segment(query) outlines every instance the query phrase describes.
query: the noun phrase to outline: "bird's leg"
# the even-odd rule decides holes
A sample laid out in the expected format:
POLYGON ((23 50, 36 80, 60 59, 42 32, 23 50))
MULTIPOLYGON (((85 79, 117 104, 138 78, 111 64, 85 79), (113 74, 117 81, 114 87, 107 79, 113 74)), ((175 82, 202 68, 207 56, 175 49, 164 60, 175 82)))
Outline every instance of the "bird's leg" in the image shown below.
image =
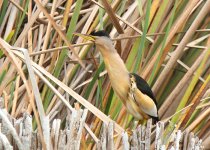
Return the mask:
POLYGON ((133 134, 133 131, 129 128, 127 128, 126 131, 129 137, 133 134))
POLYGON ((146 120, 144 118, 143 120, 139 120, 138 123, 138 125, 145 125, 146 124, 146 120))

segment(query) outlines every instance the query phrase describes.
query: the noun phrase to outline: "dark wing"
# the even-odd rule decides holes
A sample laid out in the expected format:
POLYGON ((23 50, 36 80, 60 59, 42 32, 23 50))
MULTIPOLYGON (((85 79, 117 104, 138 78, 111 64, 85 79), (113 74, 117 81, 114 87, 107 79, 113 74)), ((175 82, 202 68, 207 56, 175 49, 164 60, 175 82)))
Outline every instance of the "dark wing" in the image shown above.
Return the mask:
MULTIPOLYGON (((145 94, 151 98, 154 102, 157 108, 157 102, 155 97, 150 87, 146 81, 138 75, 134 73, 131 73, 131 76, 132 74, 135 78, 137 87, 143 94, 145 94)), ((159 119, 157 117, 153 117, 151 116, 152 118, 158 121, 159 119)))
POLYGON ((137 87, 142 93, 148 95, 155 103, 157 105, 156 99, 150 87, 146 81, 138 75, 134 73, 130 73, 135 77, 137 87))

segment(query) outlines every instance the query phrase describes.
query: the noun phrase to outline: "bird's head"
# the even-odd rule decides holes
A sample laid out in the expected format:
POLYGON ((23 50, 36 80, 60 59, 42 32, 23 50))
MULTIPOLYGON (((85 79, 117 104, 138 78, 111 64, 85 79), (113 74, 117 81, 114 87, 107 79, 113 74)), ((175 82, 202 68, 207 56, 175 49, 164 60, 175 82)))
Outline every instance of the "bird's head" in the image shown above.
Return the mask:
POLYGON ((101 30, 96 32, 94 31, 90 33, 90 38, 91 36, 94 40, 92 41, 94 41, 96 45, 100 46, 104 46, 108 44, 108 45, 111 44, 112 44, 112 42, 109 36, 104 30, 101 30))
POLYGON ((96 32, 94 31, 89 34, 90 35, 85 34, 75 33, 73 34, 79 36, 87 40, 94 42, 95 45, 99 47, 98 48, 102 51, 104 50, 108 51, 111 50, 110 47, 113 47, 113 44, 109 36, 105 31, 101 30, 96 32))

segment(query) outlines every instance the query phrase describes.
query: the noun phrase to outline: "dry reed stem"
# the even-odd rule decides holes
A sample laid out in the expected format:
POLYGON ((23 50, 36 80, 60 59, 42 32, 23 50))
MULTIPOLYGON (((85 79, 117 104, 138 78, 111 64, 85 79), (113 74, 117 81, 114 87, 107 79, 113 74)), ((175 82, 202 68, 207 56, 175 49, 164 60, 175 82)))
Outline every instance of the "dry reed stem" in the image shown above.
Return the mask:
MULTIPOLYGON (((5 41, 0 38, 0 46, 2 50, 3 50, 5 55, 7 55, 7 56, 11 61, 17 69, 17 70, 23 81, 26 87, 26 92, 27 90, 28 97, 33 97, 30 90, 28 83, 24 74, 22 70, 17 62, 18 62, 16 58, 12 52, 11 53, 11 48, 5 41)), ((38 126, 39 133, 41 137, 41 142, 42 140, 43 147, 45 147, 45 144, 43 138, 42 132, 40 124, 38 117, 39 115, 37 114, 35 106, 34 101, 31 100, 34 100, 29 98, 30 102, 31 107, 32 106, 34 113, 38 126)))
MULTIPOLYGON (((192 1, 190 2, 192 3, 188 3, 188 5, 185 10, 177 20, 171 28, 171 29, 167 38, 165 46, 166 45, 170 45, 170 42, 173 40, 174 36, 176 33, 181 27, 183 22, 185 22, 185 21, 193 8, 194 8, 198 1, 199 0, 194 0, 192 1)), ((147 77, 155 63, 157 59, 161 49, 161 47, 159 47, 155 54, 150 60, 148 63, 150 65, 147 65, 142 74, 143 77, 147 77)), ((164 58, 167 56, 162 56, 161 62, 158 64, 162 64, 164 60, 164 58)), ((156 93, 158 88, 155 88, 155 92, 154 89, 154 85, 153 88, 154 93, 156 93)), ((169 47, 167 50, 165 47, 165 53, 167 53, 169 51, 169 47)), ((161 65, 157 66, 160 67, 160 66, 161 65)))
POLYGON ((124 32, 120 25, 118 20, 117 19, 113 10, 107 1, 108 0, 102 0, 102 2, 106 11, 108 14, 112 22, 116 29, 117 29, 118 33, 123 34, 124 32))
POLYGON ((199 90, 192 100, 191 103, 193 103, 193 106, 189 109, 187 111, 185 114, 185 115, 182 116, 184 119, 182 123, 182 125, 186 125, 186 124, 194 110, 195 110, 197 105, 200 103, 200 99, 201 99, 204 93, 208 87, 208 85, 210 80, 210 76, 209 76, 199 90))
MULTIPOLYGON (((18 46, 22 43, 21 42, 23 39, 27 34, 31 27, 34 23, 38 17, 42 10, 38 8, 33 14, 29 21, 28 21, 27 25, 26 25, 21 33, 15 43, 14 46, 18 46)), ((41 3, 45 6, 47 4, 48 0, 46 0, 41 3)))
MULTIPOLYGON (((33 69, 32 70, 32 66, 30 62, 31 58, 30 60, 29 54, 27 50, 22 48, 18 48, 15 50, 17 50, 21 51, 24 55, 26 64, 29 74, 30 79, 32 86, 34 97, 35 97, 36 105, 37 106, 40 118, 41 125, 42 127, 43 135, 46 145, 46 149, 49 149, 50 144, 49 143, 49 119, 47 115, 46 117, 43 106, 41 102, 42 102, 38 87, 33 69)), ((45 147, 44 148, 45 150, 45 147)))
POLYGON ((24 149, 23 145, 18 136, 15 129, 11 123, 8 119, 6 115, 7 115, 7 111, 1 109, 0 112, 0 118, 6 123, 8 130, 12 135, 19 149, 22 150, 24 149))
MULTIPOLYGON (((111 119, 104 114, 94 106, 78 94, 75 92, 70 88, 53 76, 40 66, 38 65, 33 62, 31 62, 34 67, 49 78, 58 85, 64 90, 67 92, 78 101, 89 110, 98 117, 102 120, 107 124, 108 124, 108 122, 112 121, 111 119)), ((116 126, 115 130, 120 134, 123 130, 120 126, 115 123, 115 128, 116 126)), ((15 54, 22 59, 24 59, 22 55, 19 53, 14 51, 15 54)))
MULTIPOLYGON (((210 5, 210 1, 207 1, 199 13, 190 27, 186 33, 178 46, 175 50, 173 55, 166 65, 165 67, 159 76, 157 80, 152 89, 156 95, 158 89, 159 89, 161 85, 165 79, 166 77, 169 73, 171 69, 182 54, 185 46, 188 42, 194 33, 195 31, 198 27, 203 19, 209 11, 210 5)), ((186 9, 185 13, 187 11, 186 9)))
MULTIPOLYGON (((14 94, 14 98, 12 108, 11 116, 14 117, 17 105, 18 95, 19 86, 20 82, 20 75, 18 75, 16 81, 15 90, 14 94)), ((20 67, 22 65, 20 62, 20 67)))
POLYGON ((160 117, 162 117, 166 111, 173 101, 174 99, 180 92, 183 88, 184 86, 188 81, 191 77, 195 71, 196 69, 199 65, 205 55, 206 51, 204 51, 195 62, 192 66, 187 72, 177 85, 175 88, 166 99, 161 107, 158 112, 159 112, 160 117))
POLYGON ((73 47, 71 45, 66 36, 61 30, 54 20, 53 19, 48 13, 44 7, 38 0, 33 0, 35 1, 37 5, 46 16, 49 20, 54 28, 58 33, 62 39, 63 39, 65 43, 68 47, 73 53, 82 67, 85 68, 85 67, 78 55, 75 51, 73 47))
MULTIPOLYGON (((42 49, 41 51, 45 51, 48 45, 49 40, 52 28, 51 30, 51 28, 52 26, 50 21, 47 26, 47 28, 43 44, 42 49)), ((54 0, 53 3, 50 15, 51 15, 52 18, 53 16, 53 15, 56 9, 56 4, 57 0, 54 0)), ((44 61, 45 56, 46 55, 42 54, 39 59, 39 64, 41 67, 44 61)))
MULTIPOLYGON (((0 34, 5 38, 9 32, 11 40, 7 43, 13 43, 17 40, 12 35, 18 31, 18 34, 25 32, 21 43, 21 47, 26 47, 30 52, 33 62, 39 63, 40 54, 44 57, 42 67, 52 74, 56 61, 60 54, 59 49, 68 49, 68 46, 61 46, 63 41, 61 37, 53 26, 50 27, 52 37, 46 36, 47 26, 51 21, 40 10, 40 15, 36 18, 37 4, 33 5, 30 0, 28 6, 23 5, 27 3, 10 3, 14 0, 9 0, 8 7, 5 12, 0 15, 1 20, 3 14, 3 18, 0 29, 0 34), (26 28, 32 20, 31 27, 23 29, 25 22, 28 17, 28 25, 26 22, 26 28), (22 23, 15 25, 13 20, 24 19, 22 23), (25 16, 23 14, 23 9, 29 9, 25 16), (12 8, 17 8, 18 12, 11 12, 12 8), (34 22, 32 17, 36 17, 34 22), (19 31, 17 25, 21 27, 19 31), (32 10, 36 13, 31 14, 32 10)), ((141 5, 136 2, 131 2, 116 0, 111 5, 113 12, 119 24, 124 29, 125 35, 119 35, 113 25, 110 25, 109 15, 98 7, 105 8, 102 5, 83 1, 83 5, 79 14, 79 18, 75 28, 75 32, 88 33, 95 29, 97 30, 102 28, 109 29, 111 37, 116 37, 114 40, 118 41, 123 40, 122 44, 123 50, 122 58, 127 63, 133 63, 128 65, 130 70, 136 63, 131 61, 135 59, 131 50, 136 47, 131 43, 136 43, 134 38, 140 37, 142 35, 135 35, 135 32, 142 34, 141 31, 144 25, 147 0, 142 0, 141 5), (141 11, 139 14, 139 6, 141 11), (102 20, 104 21, 101 25, 102 20)), ((20 117, 25 110, 31 113, 35 113, 37 119, 36 112, 28 101, 33 101, 34 96, 31 92, 32 87, 29 83, 28 89, 22 80, 21 76, 14 65, 10 65, 10 61, 7 56, 0 59, 0 70, 2 82, 0 86, 0 94, 4 90, 6 94, 6 101, 8 110, 15 117, 20 117), (26 91, 30 89, 30 100, 26 91)), ((76 90, 81 96, 85 95, 88 85, 92 80, 94 74, 98 67, 99 53, 89 46, 84 46, 75 50, 82 59, 81 61, 86 65, 86 71, 79 65, 77 59, 70 56, 72 60, 65 62, 63 67, 60 74, 57 78, 72 89, 76 90)), ((147 36, 148 41, 145 44, 147 48, 143 62, 143 68, 147 70, 142 74, 144 75, 152 71, 152 64, 157 60, 152 55, 158 52, 154 47, 159 47, 164 42, 156 40, 166 35, 165 30, 172 14, 171 8, 174 7, 174 3, 170 1, 165 8, 164 13, 160 15, 161 8, 167 2, 153 1, 151 7, 155 9, 150 10, 151 15, 149 19, 150 25, 147 36), (155 21, 158 26, 151 29, 155 21)), ((174 46, 180 46, 179 42, 183 37, 186 32, 179 32, 178 30, 186 30, 191 24, 186 23, 193 21, 206 1, 195 0, 190 3, 184 3, 180 1, 177 7, 175 17, 176 21, 172 23, 172 27, 169 36, 171 33, 171 38, 165 47, 164 53, 161 57, 161 62, 159 67, 165 67, 165 64, 173 53, 167 53, 174 46), (186 17, 185 21, 181 22, 176 32, 174 26, 181 17, 186 17), (184 12, 182 9, 188 8, 188 13, 184 12)), ((49 82, 48 76, 33 67, 34 70, 41 80, 35 82, 39 87, 39 93, 45 95, 43 87, 47 87, 54 95, 47 108, 46 114, 48 114, 50 123, 56 116, 64 121, 66 112, 69 114, 69 108, 64 105, 65 102, 71 106, 75 99, 71 95, 58 85, 49 82)), ((127 113, 126 110, 122 111, 119 109, 120 105, 117 98, 110 100, 110 94, 109 81, 106 76, 104 80, 100 78, 102 88, 97 88, 97 82, 94 83, 90 92, 88 99, 90 103, 95 104, 98 102, 98 91, 103 96, 100 108, 104 111, 110 109, 109 113, 115 120, 119 120, 119 124, 124 128, 129 126, 134 128, 136 125, 127 113), (112 101, 111 110, 107 103, 112 101), (114 111, 119 108, 118 112, 114 111)), ((205 17, 207 18, 196 32, 193 41, 188 42, 183 49, 185 55, 178 61, 177 67, 183 69, 186 74, 191 70, 188 66, 196 64, 196 60, 200 58, 197 54, 199 54, 201 50, 206 48, 204 44, 209 36, 209 29, 205 29, 208 25, 209 17, 205 17), (188 57, 192 54, 192 57, 188 57)), ((55 11, 53 12, 53 5, 55 1, 48 3, 45 8, 52 16, 51 17, 61 29, 64 32, 78 3, 71 0, 66 1, 58 0, 55 11)), ((93 113, 88 117, 87 122, 84 126, 88 132, 83 133, 81 142, 83 149, 86 145, 89 149, 96 148, 96 143, 100 143, 99 133, 102 122, 93 113), (90 139, 95 142, 89 143, 90 139), (88 142, 85 141, 87 137, 88 142)), ((165 80, 173 82, 163 83, 158 92, 157 98, 162 102, 167 103, 168 95, 176 89, 176 84, 186 76, 176 70, 170 70, 170 76, 165 80), (171 90, 164 91, 168 86, 171 90)), ((180 98, 189 86, 185 84, 178 97, 174 98, 174 102, 168 107, 169 111, 166 112, 173 116, 163 120, 166 127, 170 118, 179 113, 185 115, 186 111, 196 104, 192 103, 174 114, 171 114, 174 110, 180 98)), ((210 132, 203 132, 204 128, 208 128, 208 124, 202 125, 209 118, 205 117, 202 121, 196 123, 194 128, 195 134, 202 134, 198 135, 205 140, 205 145, 208 141, 207 138, 210 132)), ((59 130, 59 124, 55 123, 57 127, 53 127, 57 132, 51 132, 51 138, 55 138, 58 149, 63 149, 67 133, 58 134, 59 130), (60 140, 58 136, 62 136, 60 140)), ((201 104, 192 109, 196 114, 195 118, 199 118, 202 113, 208 109, 208 104, 207 99, 201 102, 199 97, 196 101, 201 104)), ((192 144, 185 147, 198 148, 200 143, 193 134, 192 140, 188 141, 192 144)), ((203 77, 199 77, 200 81, 204 82, 204 79, 209 72, 209 63, 205 64, 203 77)), ((77 44, 82 42, 79 37, 72 39, 76 44, 71 46, 84 45, 87 43, 77 44)), ((177 143, 172 146, 164 145, 158 145, 162 149, 166 148, 173 149, 177 148, 177 143)), ((121 139, 118 133, 114 137, 118 136, 116 143, 115 148, 119 148, 121 139)), ((196 95, 201 82, 193 88, 192 95, 196 95)), ((26 77, 28 74, 25 64, 19 66, 23 71, 26 77)), ((40 139, 34 139, 34 132, 33 135, 33 140, 38 143, 37 148, 42 146, 40 139)), ((142 138, 140 147, 145 148, 144 138, 142 138)), ((183 117, 176 127, 175 131, 181 128, 179 123, 183 122, 183 117)), ((55 144, 47 142, 51 150, 55 144)), ((16 51, 11 51, 24 61, 16 51)), ((105 70, 100 76, 101 77, 107 74, 105 70)), ((131 147, 136 148, 135 144, 129 143, 131 147)), ((208 92, 204 88, 201 95, 208 92)), ((22 63, 17 59, 17 64, 22 63)), ((158 80, 155 75, 154 81, 158 80)), ((190 96, 189 101, 194 99, 190 96)), ((140 132, 142 137, 144 132, 140 132)), ((150 148, 154 148, 154 143, 150 148)), ((152 138, 155 135, 153 131, 152 138)), ((145 77, 150 78, 147 74, 145 77)), ((115 47, 119 49, 119 45, 115 47)))

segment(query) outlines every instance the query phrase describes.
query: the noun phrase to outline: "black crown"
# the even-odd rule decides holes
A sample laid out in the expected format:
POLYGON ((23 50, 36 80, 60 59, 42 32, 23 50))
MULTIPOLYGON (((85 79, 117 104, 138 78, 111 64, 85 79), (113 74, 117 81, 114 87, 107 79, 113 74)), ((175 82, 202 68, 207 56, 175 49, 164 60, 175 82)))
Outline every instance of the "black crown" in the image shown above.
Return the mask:
POLYGON ((102 30, 98 31, 97 32, 95 31, 91 32, 90 35, 95 36, 102 36, 109 37, 109 34, 104 31, 105 30, 102 30))

